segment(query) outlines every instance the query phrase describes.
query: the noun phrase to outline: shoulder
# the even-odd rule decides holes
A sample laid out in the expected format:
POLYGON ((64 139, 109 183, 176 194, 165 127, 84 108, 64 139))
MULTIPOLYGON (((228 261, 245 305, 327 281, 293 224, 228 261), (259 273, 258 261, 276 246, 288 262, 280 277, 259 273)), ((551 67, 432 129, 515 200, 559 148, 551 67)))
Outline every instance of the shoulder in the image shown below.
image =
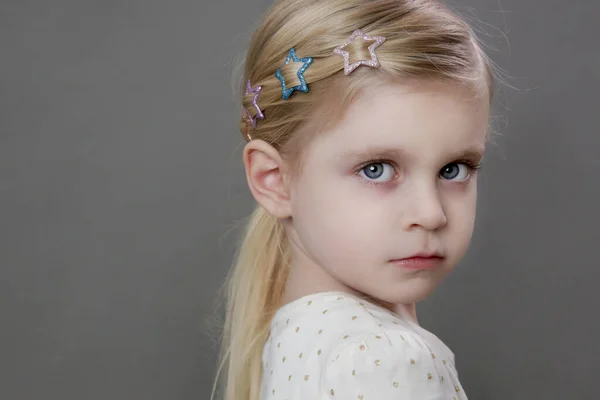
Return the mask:
POLYGON ((318 301, 313 297, 297 303, 293 309, 289 308, 275 320, 271 339, 267 342, 265 362, 271 373, 277 375, 282 368, 282 379, 293 379, 297 375, 310 378, 309 382, 318 383, 316 388, 323 398, 398 400, 409 399, 452 400, 455 394, 460 399, 454 388, 459 385, 450 352, 423 329, 382 308, 348 298, 329 296, 326 301, 318 301), (311 377, 315 374, 320 377, 315 382, 311 377))
POLYGON ((377 332, 363 333, 348 341, 333 348, 334 352, 330 356, 323 373, 323 391, 338 398, 370 399, 377 398, 382 400, 391 399, 397 400, 404 399, 438 398, 443 393, 441 371, 436 364, 435 355, 426 347, 420 345, 418 335, 412 332, 401 330, 382 329, 377 332))
POLYGON ((415 324, 408 322, 390 311, 356 299, 350 296, 337 296, 329 295, 325 301, 305 301, 295 307, 284 314, 280 314, 274 321, 271 332, 274 337, 280 337, 293 338, 296 343, 306 342, 310 345, 324 345, 327 350, 327 354, 336 355, 335 351, 345 347, 349 348, 358 342, 368 340, 372 346, 388 347, 401 351, 407 351, 411 349, 420 349, 428 353, 430 348, 433 335, 429 333, 425 336, 419 333, 426 333, 424 329, 415 330, 415 324))

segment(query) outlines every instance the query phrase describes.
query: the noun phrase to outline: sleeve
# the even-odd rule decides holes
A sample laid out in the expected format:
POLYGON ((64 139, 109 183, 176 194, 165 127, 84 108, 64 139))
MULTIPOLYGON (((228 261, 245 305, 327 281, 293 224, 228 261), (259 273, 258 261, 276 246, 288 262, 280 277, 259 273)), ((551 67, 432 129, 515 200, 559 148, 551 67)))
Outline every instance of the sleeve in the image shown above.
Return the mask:
POLYGON ((343 400, 454 400, 451 392, 446 391, 431 354, 428 349, 407 341, 392 341, 386 334, 366 334, 340 346, 331 356, 324 371, 321 389, 323 394, 322 399, 343 400))

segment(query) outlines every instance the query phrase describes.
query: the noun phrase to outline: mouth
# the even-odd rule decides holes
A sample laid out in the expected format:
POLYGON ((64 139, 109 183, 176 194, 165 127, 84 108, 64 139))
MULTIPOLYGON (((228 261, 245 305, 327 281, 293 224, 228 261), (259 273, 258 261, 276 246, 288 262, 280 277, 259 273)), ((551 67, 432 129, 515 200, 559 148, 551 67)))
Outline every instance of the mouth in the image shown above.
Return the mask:
POLYGON ((442 265, 445 258, 437 253, 431 254, 419 254, 409 257, 400 259, 396 259, 389 261, 393 264, 403 268, 410 269, 434 269, 439 267, 442 265))

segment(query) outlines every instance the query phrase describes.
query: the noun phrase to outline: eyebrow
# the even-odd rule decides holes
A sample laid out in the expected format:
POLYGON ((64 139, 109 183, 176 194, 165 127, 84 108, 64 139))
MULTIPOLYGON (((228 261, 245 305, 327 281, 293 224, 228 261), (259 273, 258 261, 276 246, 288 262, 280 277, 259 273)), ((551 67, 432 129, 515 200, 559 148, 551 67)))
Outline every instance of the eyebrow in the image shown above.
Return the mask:
POLYGON ((394 159, 406 157, 408 154, 404 150, 395 148, 385 148, 370 147, 359 150, 354 150, 342 152, 340 155, 341 159, 376 159, 394 159))
POLYGON ((478 146, 476 147, 472 147, 458 152, 453 154, 451 154, 452 158, 459 159, 479 159, 483 158, 485 152, 484 148, 478 146))
MULTIPOLYGON (((391 159, 389 160, 406 158, 407 159, 411 157, 408 152, 400 148, 374 147, 370 147, 356 151, 348 151, 340 153, 340 158, 345 159, 355 159, 360 160, 371 159, 375 160, 380 159, 391 159)), ((448 157, 455 160, 466 159, 472 159, 479 160, 484 157, 485 148, 478 146, 474 146, 469 148, 448 154, 448 157)))

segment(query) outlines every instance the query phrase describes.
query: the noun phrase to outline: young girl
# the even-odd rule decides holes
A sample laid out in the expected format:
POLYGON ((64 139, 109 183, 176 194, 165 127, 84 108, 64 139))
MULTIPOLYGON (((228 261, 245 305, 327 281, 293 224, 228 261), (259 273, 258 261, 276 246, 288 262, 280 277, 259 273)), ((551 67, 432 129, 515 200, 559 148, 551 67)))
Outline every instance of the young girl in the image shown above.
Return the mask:
POLYGON ((248 142, 242 152, 249 188, 258 204, 249 222, 228 286, 223 364, 226 375, 225 400, 342 400, 467 399, 456 372, 454 354, 441 340, 418 325, 414 304, 426 298, 455 267, 465 253, 472 235, 476 208, 477 172, 485 149, 493 78, 492 66, 466 23, 436 0, 277 0, 253 35, 245 63, 241 131, 248 142))

